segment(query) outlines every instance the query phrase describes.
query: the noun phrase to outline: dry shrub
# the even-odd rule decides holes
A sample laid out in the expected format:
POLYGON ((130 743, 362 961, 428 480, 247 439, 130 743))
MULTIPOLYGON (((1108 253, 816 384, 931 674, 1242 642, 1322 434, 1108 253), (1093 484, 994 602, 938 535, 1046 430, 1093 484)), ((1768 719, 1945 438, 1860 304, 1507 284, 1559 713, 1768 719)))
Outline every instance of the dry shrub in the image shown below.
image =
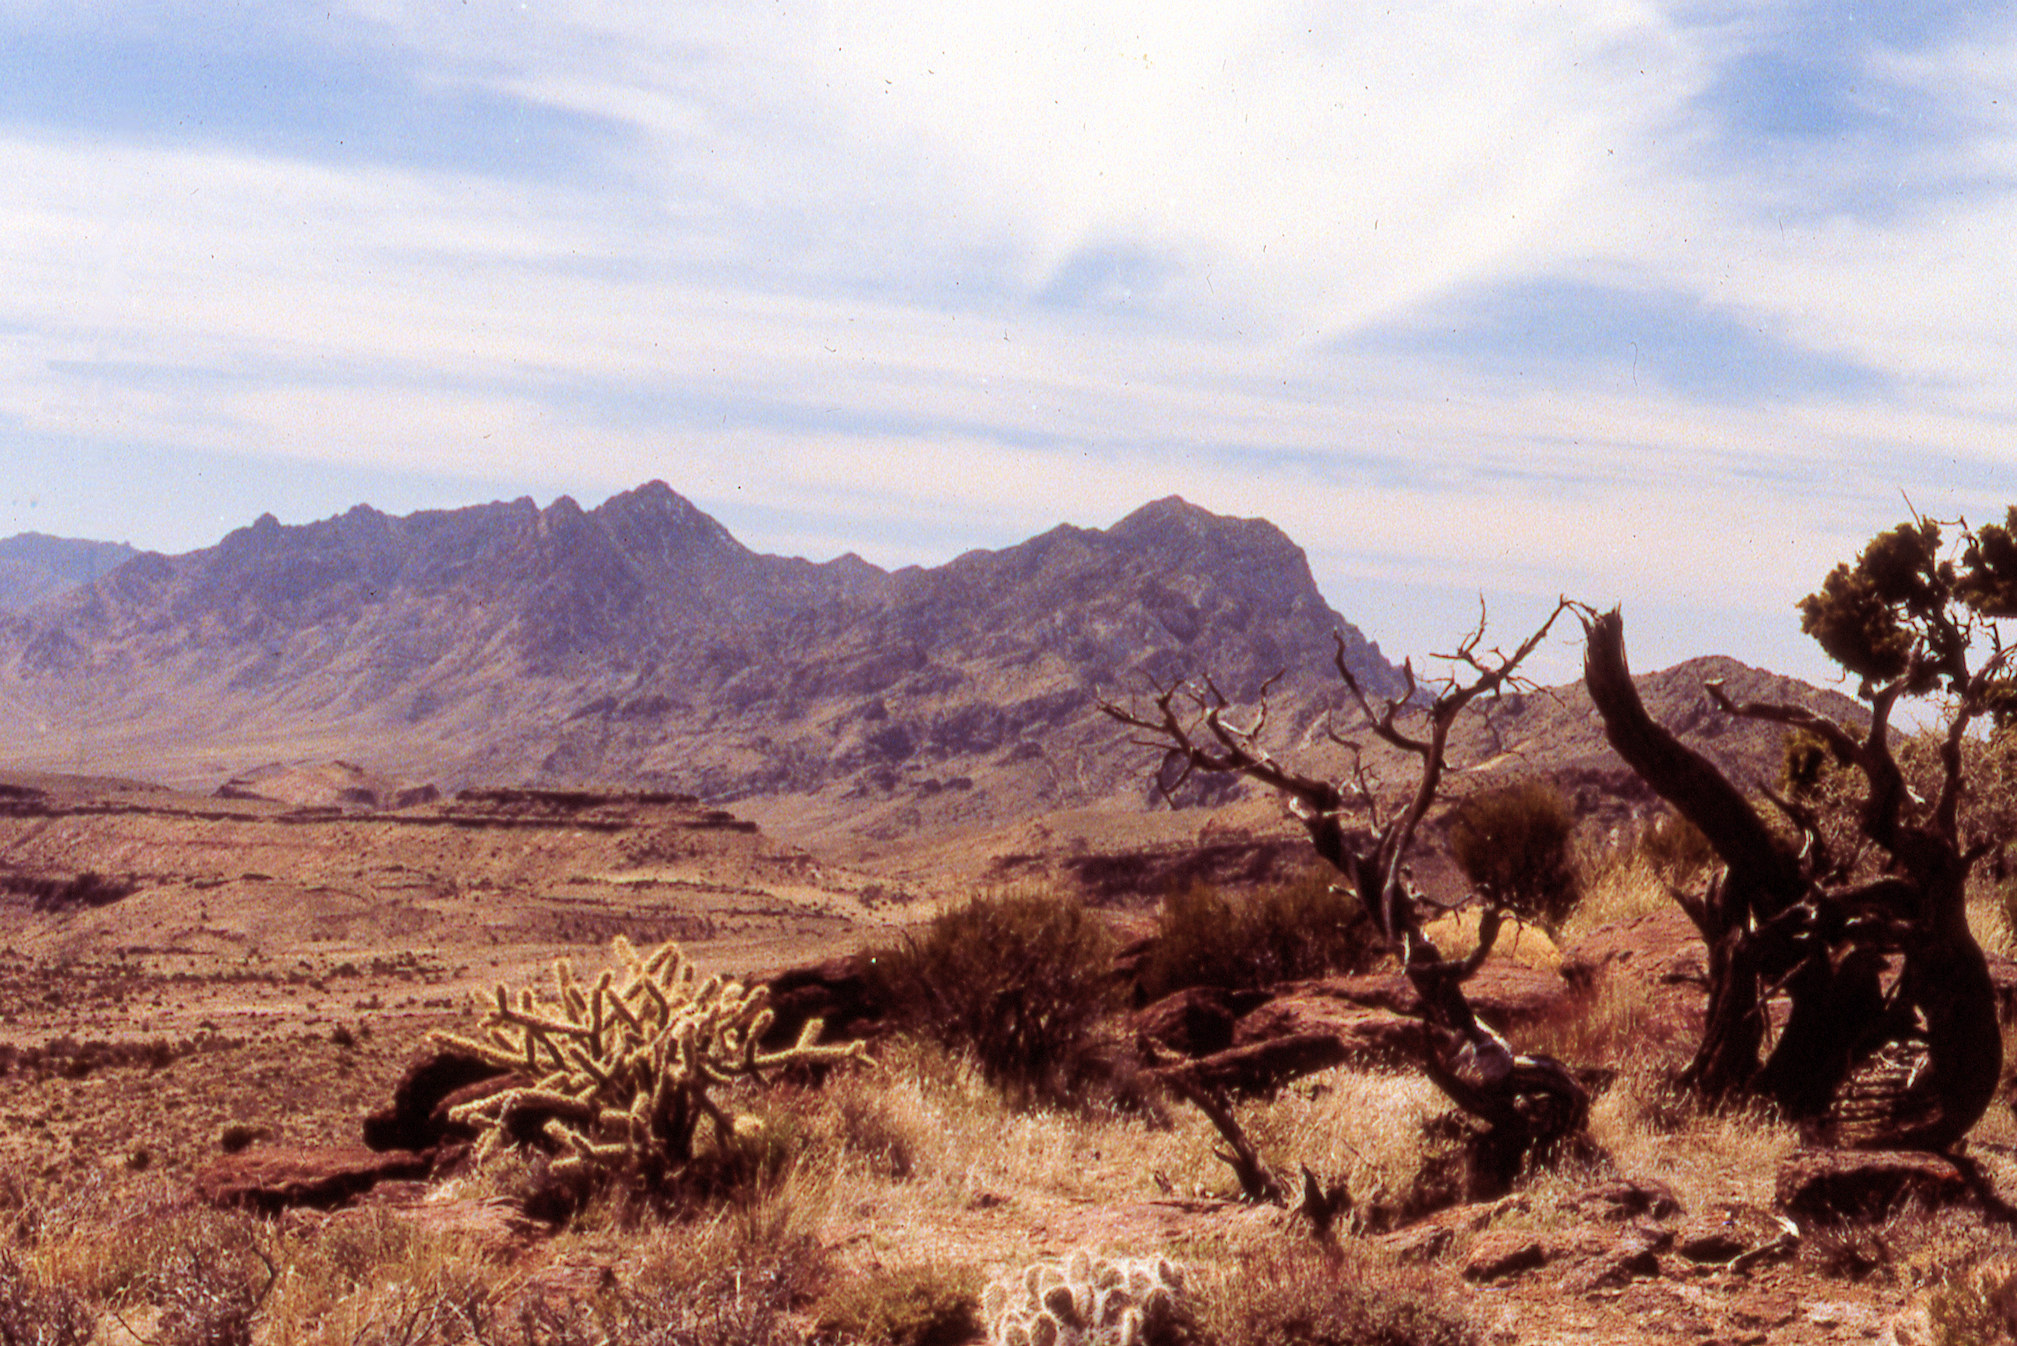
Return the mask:
POLYGON ((668 1292, 648 1292, 618 1285, 588 1299, 539 1297, 521 1305, 518 1321, 520 1337, 528 1346, 609 1346, 613 1343, 664 1343, 668 1346, 801 1346, 803 1339, 780 1307, 760 1287, 731 1284, 699 1298, 668 1292))
POLYGON ((1217 1346, 1477 1346, 1484 1339, 1458 1304, 1421 1273, 1383 1263, 1356 1249, 1337 1260, 1309 1250, 1273 1248, 1238 1258, 1198 1278, 1197 1317, 1207 1339, 1217 1346))
MULTIPOLYGON (((1327 1182, 1345 1181, 1361 1214, 1381 1228, 1453 1198, 1445 1145, 1435 1133, 1449 1112, 1448 1100, 1420 1074, 1337 1070, 1298 1083, 1274 1099, 1242 1107, 1239 1120, 1267 1163, 1291 1175, 1304 1164, 1327 1182)), ((1210 1133, 1197 1133, 1195 1167, 1217 1166, 1215 1177, 1223 1181, 1226 1171, 1211 1153, 1216 1147, 1210 1133)))
POLYGON ((74 1293, 61 1285, 47 1284, 34 1276, 11 1250, 0 1251, 0 1346, 85 1346, 95 1331, 97 1315, 74 1293))
POLYGON ((845 1083, 831 1091, 837 1137, 842 1150, 863 1160, 873 1174, 899 1181, 910 1178, 916 1170, 921 1143, 914 1111, 901 1106, 888 1090, 871 1086, 853 1075, 845 1083))
POLYGON ((633 1254, 613 1283, 585 1298, 534 1297, 519 1308, 516 1336, 531 1346, 603 1346, 607 1343, 665 1343, 669 1346, 798 1346, 802 1339, 788 1314, 805 1303, 828 1275, 822 1244, 804 1228, 802 1215, 787 1202, 772 1201, 737 1210, 719 1211, 705 1219, 656 1226, 640 1231, 631 1244, 633 1254))
POLYGON ((911 1030, 971 1057, 991 1083, 1022 1105, 1080 1101, 1110 1068, 1111 1054, 1101 1053, 1097 1025, 1119 1003, 1110 969, 1116 942, 1109 928, 1075 899, 1041 892, 979 896, 936 917, 919 938, 879 951, 872 964, 882 998, 911 1030))
POLYGON ((1191 985, 1244 989, 1330 974, 1364 971, 1378 962, 1383 952, 1367 916, 1354 896, 1333 887, 1334 873, 1315 868, 1297 881, 1267 888, 1245 897, 1232 897, 1209 885, 1195 885, 1164 900, 1154 943, 1135 975, 1140 997, 1150 1002, 1191 985))
POLYGON ((148 1292, 159 1308, 154 1339, 162 1346, 252 1346, 255 1319, 278 1277, 279 1265, 265 1247, 264 1230, 248 1225, 217 1225, 212 1237, 183 1243, 155 1270, 148 1292))
POLYGON ((195 1204, 188 1196, 156 1183, 113 1189, 95 1180, 64 1194, 46 1211, 31 1257, 49 1281, 62 1284, 95 1302, 116 1304, 159 1303, 172 1289, 170 1279, 212 1269, 221 1260, 258 1260, 252 1251, 262 1234, 258 1221, 243 1212, 218 1210, 195 1204))
POLYGON ((496 1319, 494 1255, 470 1236, 427 1230, 389 1210, 369 1209, 345 1213, 314 1229, 284 1234, 273 1254, 283 1269, 260 1313, 260 1339, 272 1346, 334 1346, 368 1342, 376 1346, 429 1346, 473 1340, 496 1319))
POLYGON ((1485 791, 1458 803, 1450 812, 1446 836, 1453 859, 1472 884, 1523 919, 1555 934, 1581 898, 1581 881, 1573 861, 1574 810, 1558 789, 1540 780, 1525 780, 1485 791))
POLYGON ((1778 1165, 1800 1144, 1796 1131, 1761 1104, 1708 1105, 1675 1083, 1669 1072, 1627 1069, 1593 1102, 1589 1128, 1592 1139, 1611 1154, 1620 1172, 1656 1175, 1671 1187, 1684 1208, 1692 1210, 1715 1201, 1740 1200, 1768 1208, 1773 1200, 1778 1165))
POLYGON ((847 1281, 818 1304, 817 1324, 821 1333, 866 1346, 953 1346, 970 1340, 982 1330, 978 1310, 982 1277, 974 1267, 936 1263, 877 1272, 847 1281))
POLYGON ((1524 1026, 1518 1036, 1522 1050, 1546 1054, 1575 1067, 1610 1069, 1622 1062, 1633 1062, 1641 1068, 1648 1066, 1647 1049, 1660 1043, 1653 992, 1645 982, 1628 974, 1613 972, 1599 976, 1584 992, 1562 1002, 1558 1008, 1524 1026))
POLYGON ((2017 1341, 2017 1265, 2006 1256, 1979 1261, 1953 1268, 1936 1283, 1926 1298, 1925 1305, 1933 1346, 2004 1346, 2017 1341))
POLYGON ((1666 880, 1655 861, 1640 849, 1638 833, 1632 833, 1610 846, 1587 856, 1581 865, 1583 896, 1566 927, 1569 932, 1580 932, 1658 912, 1677 909, 1666 880))

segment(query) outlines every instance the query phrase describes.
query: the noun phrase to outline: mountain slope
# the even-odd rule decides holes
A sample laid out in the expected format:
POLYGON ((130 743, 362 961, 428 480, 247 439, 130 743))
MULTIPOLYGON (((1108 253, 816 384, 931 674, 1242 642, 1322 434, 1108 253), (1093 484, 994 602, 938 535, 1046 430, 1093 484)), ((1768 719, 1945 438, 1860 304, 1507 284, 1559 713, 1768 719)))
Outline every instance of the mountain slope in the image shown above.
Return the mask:
POLYGON ((137 774, 206 786, 255 763, 339 755, 416 780, 653 785, 724 801, 763 795, 815 796, 876 826, 1012 816, 1031 809, 1142 795, 1139 765, 1097 709, 1099 695, 1207 669, 1236 697, 1287 671, 1275 694, 1282 725, 1306 729, 1336 698, 1330 663, 1335 632, 1360 676, 1376 688, 1398 687, 1395 671, 1319 595, 1301 550, 1269 523, 1218 517, 1171 497, 1144 507, 1106 531, 1062 526, 1017 546, 889 574, 850 555, 824 564, 757 554, 657 481, 585 511, 566 497, 541 510, 529 500, 394 517, 361 506, 333 519, 287 528, 268 516, 201 552, 141 556, 90 586, 0 625, 0 755, 28 764, 89 758, 137 774))
POLYGON ((21 611, 99 578, 138 554, 134 548, 124 544, 59 538, 37 533, 25 533, 0 540, 0 612, 21 611))

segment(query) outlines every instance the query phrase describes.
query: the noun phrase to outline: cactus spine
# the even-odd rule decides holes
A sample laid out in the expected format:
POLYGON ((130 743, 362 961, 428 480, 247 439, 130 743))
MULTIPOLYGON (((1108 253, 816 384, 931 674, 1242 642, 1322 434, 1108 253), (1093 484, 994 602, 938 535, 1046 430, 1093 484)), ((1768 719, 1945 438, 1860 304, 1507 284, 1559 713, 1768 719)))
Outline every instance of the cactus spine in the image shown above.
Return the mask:
POLYGON ((718 1145, 760 1126, 754 1116, 731 1116, 709 1091, 787 1064, 861 1058, 863 1043, 818 1045, 822 1021, 808 1021, 794 1045, 767 1053, 758 1044, 775 1017, 766 1004, 769 990, 714 976, 703 981, 673 941, 643 957, 620 935, 611 946, 622 973, 605 969, 591 987, 578 981, 569 959, 556 960, 550 1000, 525 987, 515 995, 500 983, 474 1038, 437 1032, 436 1039, 517 1072, 524 1083, 458 1107, 450 1115, 479 1129, 478 1157, 515 1145, 537 1145, 554 1154, 554 1175, 592 1181, 622 1176, 653 1190, 675 1182, 695 1154, 695 1133, 703 1121, 711 1122, 718 1145))
POLYGON ((1037 1263, 987 1286, 982 1298, 983 1314, 988 1324, 990 1346, 1154 1346, 1175 1339, 1183 1312, 1183 1280, 1181 1270, 1165 1258, 1104 1259, 1081 1250, 1061 1264, 1037 1263))

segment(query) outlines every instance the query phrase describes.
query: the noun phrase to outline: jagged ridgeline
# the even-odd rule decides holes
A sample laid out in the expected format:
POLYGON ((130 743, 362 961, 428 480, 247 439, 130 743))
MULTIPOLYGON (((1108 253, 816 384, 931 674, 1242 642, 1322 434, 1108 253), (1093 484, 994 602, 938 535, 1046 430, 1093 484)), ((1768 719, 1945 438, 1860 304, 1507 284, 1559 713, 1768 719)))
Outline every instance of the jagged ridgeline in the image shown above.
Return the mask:
POLYGON ((1097 714, 1098 696, 1208 668, 1235 697, 1284 672, 1274 698, 1285 734, 1308 728, 1334 700, 1333 633, 1342 632, 1359 677, 1377 690, 1398 686, 1394 668, 1318 593, 1303 551, 1271 523, 1218 516, 1173 498, 1153 502, 1106 530, 1061 526, 1006 550, 970 552, 943 566, 885 571, 851 554, 822 563, 758 554, 660 482, 584 510, 566 497, 543 509, 526 500, 392 518, 362 505, 339 517, 291 528, 266 517, 208 549, 178 556, 147 554, 0 624, 0 758, 73 768, 78 761, 206 787, 215 771, 298 756, 302 745, 446 788, 492 782, 669 789, 723 802, 759 796, 815 796, 864 816, 984 821, 1046 808, 1145 796, 1139 755, 1115 749, 1116 729, 1097 714))

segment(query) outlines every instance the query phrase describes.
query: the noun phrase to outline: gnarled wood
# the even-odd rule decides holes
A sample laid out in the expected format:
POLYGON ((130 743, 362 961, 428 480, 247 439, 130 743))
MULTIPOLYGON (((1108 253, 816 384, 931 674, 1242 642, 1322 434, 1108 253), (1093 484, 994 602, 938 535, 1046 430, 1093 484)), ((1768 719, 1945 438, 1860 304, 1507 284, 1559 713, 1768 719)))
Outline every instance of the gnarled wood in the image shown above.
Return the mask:
MULTIPOLYGON (((1966 926, 1965 881, 1973 857, 1961 847, 1956 826, 1960 729, 1972 714, 1966 694, 1951 722, 1942 757, 1946 774, 1936 806, 1916 817, 1908 812, 1909 792, 1887 738, 1888 718, 1903 682, 1864 690, 1873 705, 1873 726, 1862 736, 1804 707, 1733 703, 1712 686, 1709 692, 1726 711, 1816 733, 1838 760, 1859 770, 1870 788, 1858 825, 1890 858, 1884 874, 1832 888, 1830 863, 1812 844, 1800 854, 1779 842, 1751 803, 1715 766, 1647 715, 1626 665, 1621 614, 1586 615, 1585 681, 1613 747, 1668 804, 1702 831, 1725 866, 1704 895, 1682 903, 1710 946, 1709 1005, 1703 1039, 1684 1079, 1712 1099, 1754 1090, 1772 1097, 1788 1117, 1824 1131, 1826 1116, 1848 1077, 1889 1043, 1923 1041, 1925 1067, 1899 1082, 1920 1096, 1900 1101, 1898 1126, 1881 1136, 1884 1144, 1939 1149, 1958 1141, 1979 1119, 1994 1093, 2002 1059, 1996 995, 1985 958, 1966 926), (1762 1061, 1769 998, 1783 993, 1791 1004, 1784 1030, 1762 1061), (1888 993, 1884 979, 1899 964, 1888 993)), ((1778 803, 1811 837, 1813 824, 1783 800, 1778 803)), ((1968 684, 1978 693, 1988 685, 1986 669, 1968 684)))
POLYGON ((1426 1072, 1459 1107, 1485 1123, 1499 1152, 1514 1166, 1585 1126, 1589 1095, 1570 1071, 1548 1057, 1520 1055, 1476 1016, 1462 988, 1489 954, 1504 915, 1488 903, 1477 948, 1464 959, 1446 959, 1423 932, 1423 900, 1406 877, 1405 858, 1446 774, 1449 731, 1473 702, 1507 687, 1568 605, 1563 604, 1512 653, 1482 651, 1483 624, 1448 658, 1463 674, 1451 674, 1438 694, 1422 704, 1412 665, 1404 666, 1405 694, 1375 702, 1350 671, 1341 640, 1334 666, 1371 733, 1418 760, 1420 775, 1404 806, 1387 816, 1364 779, 1332 782, 1295 771, 1274 759, 1260 744, 1267 717, 1265 697, 1248 724, 1235 722, 1231 704, 1210 681, 1159 688, 1146 711, 1107 703, 1103 708, 1112 718, 1140 732, 1136 741, 1180 766, 1172 791, 1194 772, 1239 774, 1278 791, 1307 832, 1315 851, 1339 872, 1402 966, 1420 1001, 1420 1016, 1433 1030, 1426 1072), (1370 831, 1345 826, 1347 819, 1372 822, 1370 831), (1419 714, 1421 730, 1402 724, 1419 714))

